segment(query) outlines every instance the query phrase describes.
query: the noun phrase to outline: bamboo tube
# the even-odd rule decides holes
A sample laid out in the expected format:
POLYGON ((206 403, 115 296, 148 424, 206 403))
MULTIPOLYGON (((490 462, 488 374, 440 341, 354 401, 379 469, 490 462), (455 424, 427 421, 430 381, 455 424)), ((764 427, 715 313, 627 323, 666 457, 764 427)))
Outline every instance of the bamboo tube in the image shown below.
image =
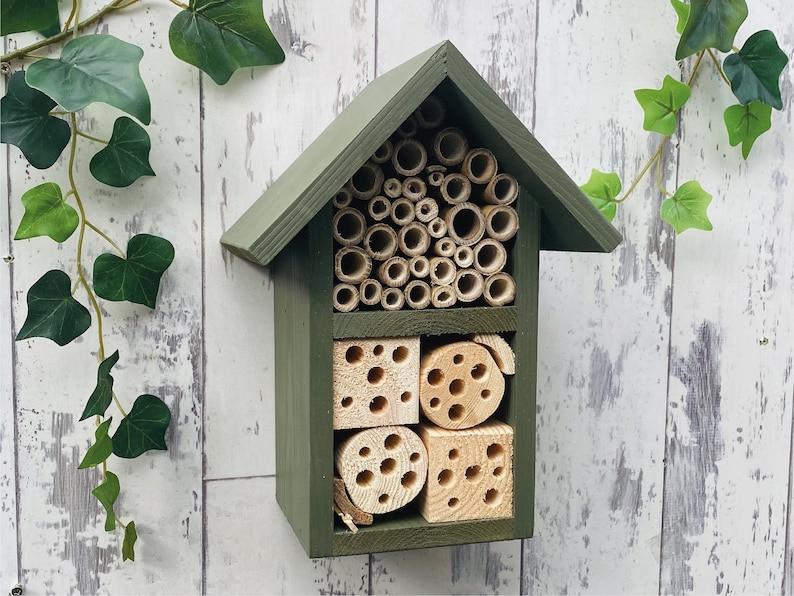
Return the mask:
POLYGON ((347 207, 351 204, 353 199, 352 194, 349 188, 342 187, 336 194, 332 200, 333 204, 337 209, 341 209, 347 207))
POLYGON ((439 207, 436 201, 432 198, 426 197, 416 203, 415 208, 416 219, 425 224, 436 218, 439 212, 439 207))
POLYGON ((401 251, 408 257, 412 257, 425 254, 429 249, 431 240, 429 233, 424 225, 418 222, 414 221, 401 228, 398 234, 398 244, 401 251))
POLYGON ((369 306, 373 306, 380 303, 382 292, 382 286, 378 280, 369 278, 361 282, 359 289, 360 300, 362 304, 369 306))
POLYGON ((415 208, 413 203, 408 199, 401 197, 392 202, 391 219, 397 226, 404 226, 414 220, 415 216, 415 208))
POLYGON ((418 123, 416 119, 412 114, 403 121, 397 129, 397 133, 400 137, 405 138, 410 138, 416 136, 419 129, 418 123))
POLYGON ((461 166, 461 172, 469 178, 473 183, 480 184, 486 184, 498 173, 498 166, 497 161, 493 153, 487 149, 483 148, 476 148, 469 151, 466 155, 461 166))
POLYGON ((437 171, 429 172, 427 176, 427 182, 430 186, 435 187, 440 187, 443 181, 445 176, 443 172, 437 171))
POLYGON ((406 287, 404 293, 406 303, 412 308, 418 310, 425 309, 430 305, 432 293, 430 287, 426 282, 419 280, 412 280, 406 287))
POLYGON ((435 95, 429 95, 416 110, 414 113, 415 118, 419 126, 424 129, 430 129, 439 127, 443 122, 446 112, 444 103, 435 95))
POLYGON ((512 175, 505 173, 498 173, 488 183, 483 193, 483 199, 486 203, 498 205, 510 205, 517 199, 519 191, 519 186, 517 181, 512 175))
POLYGON ((476 270, 485 275, 490 275, 502 270, 507 262, 507 252, 503 244, 491 238, 484 238, 473 248, 473 264, 476 270))
POLYGON ((381 301, 381 305, 385 310, 392 311, 400 310, 405 305, 405 297, 403 291, 398 288, 390 287, 383 290, 381 301))
POLYGON ((485 225, 487 234, 492 238, 500 242, 504 242, 512 238, 517 232, 519 228, 518 212, 513 207, 503 206, 487 205, 482 208, 485 219, 485 225))
POLYGON ((406 284, 410 276, 410 271, 408 261, 404 258, 400 256, 393 256, 381 264, 378 269, 378 277, 385 286, 394 287, 400 287, 406 284))
POLYGON ((430 259, 430 277, 432 285, 450 285, 454 282, 457 271, 453 261, 449 258, 445 257, 434 257, 430 259))
POLYGON ((386 140, 375 152, 370 159, 377 164, 382 164, 390 160, 393 153, 393 146, 390 140, 386 140))
POLYGON ((465 202, 470 199, 472 190, 471 183, 467 177, 460 173, 453 173, 445 176, 440 187, 441 196, 448 204, 457 204, 465 202))
POLYGON ((474 250, 468 246, 457 246, 453 255, 453 259, 457 266, 464 269, 471 267, 474 262, 474 250))
POLYGON ((372 161, 366 161, 351 178, 348 183, 348 187, 352 193, 354 198, 368 200, 380 192, 384 181, 384 175, 380 166, 372 161))
POLYGON ((354 208, 346 207, 338 211, 334 216, 332 222, 332 232, 333 238, 343 246, 350 246, 358 244, 363 240, 366 229, 366 222, 364 216, 361 212, 354 208))
POLYGON ((367 209, 370 216, 375 222, 383 221, 385 219, 389 218, 391 211, 391 201, 384 196, 378 195, 369 200, 367 209))
POLYGON ((340 312, 349 312, 355 309, 359 303, 359 290, 354 286, 347 283, 339 283, 334 286, 332 294, 332 301, 334 309, 340 312))
POLYGON ((414 176, 420 173, 425 166, 427 161, 427 153, 425 148, 418 140, 411 138, 405 138, 396 144, 392 158, 392 164, 397 172, 404 176, 414 176))
POLYGON ((354 246, 346 246, 336 251, 334 271, 338 280, 342 282, 354 284, 359 283, 368 277, 372 269, 372 259, 361 248, 354 246))
POLYGON ((385 180, 383 187, 383 191, 386 196, 393 199, 400 197, 402 192, 402 184, 398 178, 390 178, 385 180))
POLYGON ((468 202, 464 202, 443 210, 442 215, 446 221, 448 234, 457 244, 465 246, 470 246, 480 241, 484 235, 485 231, 485 218, 481 210, 477 205, 468 202))
POLYGON ((442 130, 435 136, 433 147, 436 158, 439 163, 446 166, 451 166, 459 164, 463 161, 468 151, 468 142, 463 132, 457 128, 451 127, 442 130))
POLYGON ((455 305, 457 301, 457 297, 455 292, 451 285, 437 285, 432 288, 431 303, 435 308, 448 308, 455 305))
POLYGON ((384 261, 393 256, 397 250, 398 246, 398 241, 396 232, 387 224, 379 223, 371 226, 365 233, 363 243, 364 250, 373 260, 384 261))
POLYGON ((441 172, 442 174, 446 173, 448 168, 446 166, 439 164, 431 164, 426 167, 425 172, 428 174, 436 172, 441 172))
POLYGON ((455 255, 456 244, 450 237, 444 237, 439 239, 434 244, 433 251, 436 256, 451 258, 455 255))
POLYGON ((426 183, 422 179, 412 175, 404 180, 402 186, 402 195, 413 202, 417 202, 425 197, 427 190, 426 183))
POLYGON ((430 267, 429 260, 425 255, 421 255, 410 258, 409 262, 409 268, 411 275, 417 278, 424 278, 429 275, 430 267))
POLYGON ((477 271, 473 269, 462 269, 457 272, 453 286, 457 297, 458 301, 466 303, 473 302, 481 297, 483 294, 485 284, 482 275, 477 271))
POLYGON ((439 217, 435 217, 434 219, 427 223, 428 231, 432 238, 441 238, 445 236, 447 232, 447 227, 446 223, 443 218, 439 217))
POLYGON ((491 306, 503 306, 510 303, 515 299, 516 291, 516 287, 514 279, 508 274, 504 272, 499 272, 486 277, 483 295, 487 303, 491 306))

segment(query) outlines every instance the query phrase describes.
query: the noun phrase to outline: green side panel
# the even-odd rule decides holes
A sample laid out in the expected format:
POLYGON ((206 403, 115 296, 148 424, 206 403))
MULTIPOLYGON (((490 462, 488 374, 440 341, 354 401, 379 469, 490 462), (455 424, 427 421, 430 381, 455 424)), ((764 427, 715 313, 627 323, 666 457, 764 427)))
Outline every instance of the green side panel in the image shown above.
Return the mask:
POLYGON ((333 314, 333 331, 335 339, 375 337, 395 337, 419 335, 456 334, 470 333, 474 330, 481 332, 503 332, 516 330, 517 321, 516 306, 498 307, 453 308, 442 310, 431 309, 414 311, 409 310, 338 313, 333 314))
POLYGON ((333 462, 332 397, 332 354, 331 285, 329 272, 333 266, 331 252, 330 205, 319 213, 279 255, 273 266, 275 288, 274 303, 275 314, 276 456, 276 498, 308 555, 312 557, 331 555, 333 529, 332 496, 333 462))

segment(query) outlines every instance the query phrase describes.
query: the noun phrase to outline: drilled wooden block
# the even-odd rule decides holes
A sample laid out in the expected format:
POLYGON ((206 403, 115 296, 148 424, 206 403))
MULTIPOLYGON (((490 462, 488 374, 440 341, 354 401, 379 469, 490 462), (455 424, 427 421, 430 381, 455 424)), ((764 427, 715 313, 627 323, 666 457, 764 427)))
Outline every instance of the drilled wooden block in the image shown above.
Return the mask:
POLYGON ((419 337, 355 339, 334 341, 333 356, 333 428, 339 430, 401 424, 416 424, 419 420, 419 372, 420 350, 419 337))
POLYGON ((513 516, 513 430, 509 425, 495 420, 490 420, 478 426, 463 430, 444 429, 429 423, 420 424, 418 432, 428 452, 428 479, 417 501, 422 516, 429 522, 436 522, 509 517, 513 516))
POLYGON ((412 430, 402 426, 387 426, 368 429, 358 432, 339 445, 335 452, 335 461, 338 472, 344 482, 351 501, 355 506, 368 513, 379 514, 394 511, 416 498, 424 485, 427 475, 427 451, 421 439, 412 430))

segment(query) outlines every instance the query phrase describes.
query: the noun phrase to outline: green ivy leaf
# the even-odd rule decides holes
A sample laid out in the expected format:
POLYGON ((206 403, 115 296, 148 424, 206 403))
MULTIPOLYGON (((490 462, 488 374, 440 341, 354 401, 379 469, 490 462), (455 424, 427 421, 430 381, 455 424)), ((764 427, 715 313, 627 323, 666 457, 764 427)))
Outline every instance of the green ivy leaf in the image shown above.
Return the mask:
POLYGON ((698 181, 692 180, 681 185, 673 196, 662 202, 661 209, 661 218, 672 225, 679 234, 687 229, 692 228, 709 231, 714 228, 708 218, 706 211, 712 199, 712 195, 703 190, 698 181))
POLYGON ((746 105, 739 104, 728 107, 724 113, 724 119, 731 146, 742 143, 742 155, 746 160, 756 139, 762 134, 771 128, 771 119, 772 107, 758 100, 755 100, 746 105))
POLYGON ((96 386, 90 397, 80 418, 81 421, 93 415, 103 416, 112 401, 112 392, 114 379, 110 373, 111 369, 117 362, 119 358, 119 353, 117 349, 111 356, 101 362, 98 367, 97 380, 96 386))
POLYGON ((138 397, 128 415, 120 422, 119 427, 113 437, 113 453, 119 457, 126 458, 135 458, 149 450, 166 450, 165 435, 171 416, 170 410, 162 400, 155 396, 148 394, 143 394, 138 397))
POLYGON ((679 35, 682 34, 690 13, 690 5, 679 0, 669 0, 677 15, 677 20, 676 31, 679 35))
POLYGON ((675 60, 680 60, 707 48, 715 48, 723 52, 727 52, 731 50, 736 33, 748 14, 748 8, 745 0, 691 0, 690 14, 683 31, 676 52, 675 60))
POLYGON ((25 208, 25 212, 15 235, 13 239, 17 240, 43 236, 48 236, 59 243, 64 241, 70 237, 79 224, 79 216, 76 210, 64 202, 60 187, 54 183, 44 183, 25 192, 21 197, 21 201, 25 208))
POLYGON ((133 120, 127 117, 120 117, 115 121, 113 133, 107 146, 96 154, 90 161, 90 170, 93 176, 99 181, 114 187, 126 187, 142 176, 155 176, 149 162, 149 155, 151 144, 149 136, 145 130, 133 120))
POLYGON ((64 47, 59 59, 43 59, 31 64, 27 71, 26 80, 29 85, 47 94, 66 110, 72 112, 81 110, 91 103, 104 102, 133 116, 145 124, 150 123, 150 103, 148 93, 139 72, 139 63, 144 53, 140 47, 127 43, 109 35, 84 35, 71 40, 64 47))
POLYGON ((105 471, 105 479, 103 483, 92 490, 92 493, 104 507, 107 515, 104 529, 108 532, 114 530, 116 523, 116 517, 113 508, 115 502, 120 492, 120 484, 117 476, 109 471, 105 471))
POLYGON ((134 549, 134 545, 137 540, 137 533, 135 527, 134 521, 129 521, 125 529, 123 544, 122 549, 123 561, 130 560, 134 561, 135 557, 134 549))
POLYGON ((82 334, 91 326, 91 316, 87 309, 71 296, 71 282, 67 274, 58 270, 51 270, 44 274, 30 289, 27 296, 28 313, 25 322, 16 337, 17 341, 34 337, 44 337, 50 339, 63 346, 82 334))
POLYGON ((58 0, 3 0, 0 10, 0 35, 22 32, 42 30, 48 30, 54 27, 59 29, 60 25, 58 5, 58 0))
POLYGON ((586 183, 579 187, 582 191, 598 209, 610 223, 614 219, 617 209, 616 199, 621 191, 622 187, 619 177, 616 173, 605 173, 593 168, 590 177, 586 183))
POLYGON ((110 425, 113 419, 109 418, 100 424, 95 432, 95 443, 87 450, 86 454, 77 469, 85 469, 90 467, 94 467, 105 461, 112 454, 113 450, 112 440, 108 435, 110 425))
POLYGON ((14 145, 18 147, 32 166, 38 169, 46 169, 53 165, 69 142, 72 132, 67 122, 48 113, 56 106, 56 102, 45 94, 31 87, 26 83, 24 71, 18 71, 10 77, 6 94, 0 101, 0 142, 14 145))
POLYGON ((661 89, 641 89, 635 90, 635 96, 644 112, 643 128, 648 131, 657 132, 666 136, 671 135, 675 130, 677 113, 690 97, 691 91, 689 86, 666 75, 661 89))
POLYGON ((768 30, 763 30, 755 33, 749 38, 739 52, 727 56, 723 64, 723 70, 730 81, 733 93, 742 104, 748 104, 756 99, 779 110, 783 109, 779 82, 779 78, 788 61, 786 54, 781 50, 776 40, 774 33, 768 30))
POLYGON ((93 275, 94 289, 100 297, 113 301, 128 301, 145 305, 151 308, 155 307, 161 277, 174 259, 174 248, 169 241, 156 236, 141 234, 132 237, 128 242, 126 260, 110 253, 101 254, 95 261, 93 275))
POLYGON ((221 2, 214 0, 190 0, 189 8, 176 15, 169 28, 169 40, 173 53, 182 60, 197 67, 206 73, 219 85, 225 84, 236 70, 246 67, 283 63, 285 55, 264 19, 261 0, 228 0, 221 2))

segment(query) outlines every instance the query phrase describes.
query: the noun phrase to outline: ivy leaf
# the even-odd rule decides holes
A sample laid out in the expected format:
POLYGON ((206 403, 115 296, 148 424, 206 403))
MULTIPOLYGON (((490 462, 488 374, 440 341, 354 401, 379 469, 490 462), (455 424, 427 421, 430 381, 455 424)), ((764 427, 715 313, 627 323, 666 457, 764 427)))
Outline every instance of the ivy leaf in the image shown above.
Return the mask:
POLYGON ((116 432, 112 439, 113 443, 113 453, 119 457, 126 458, 135 458, 149 450, 166 450, 165 435, 171 416, 170 410, 162 400, 155 396, 147 394, 142 394, 136 399, 132 409, 126 417, 122 419, 116 432))
POLYGON ((137 533, 135 527, 134 521, 129 521, 125 529, 123 544, 122 549, 123 561, 130 560, 134 561, 135 557, 134 549, 134 545, 137 540, 137 533))
POLYGON ((64 47, 59 59, 42 59, 31 64, 27 71, 26 80, 29 85, 47 94, 66 110, 72 112, 81 110, 91 103, 104 102, 133 116, 145 124, 150 123, 150 103, 148 93, 139 72, 139 63, 144 53, 140 47, 127 43, 109 35, 84 35, 71 40, 64 47))
MULTIPOLYGON (((69 142, 72 133, 67 122, 48 113, 57 105, 49 96, 27 85, 24 71, 18 71, 10 77, 6 94, 0 101, 0 142, 14 145, 18 147, 32 166, 38 169, 46 169, 53 165, 69 142)), ((2 9, 5 13, 5 3, 2 9)))
POLYGON ((670 0, 678 18, 677 20, 676 31, 679 35, 683 32, 690 13, 690 5, 679 0, 670 0))
POLYGON ((788 61, 786 54, 782 52, 776 40, 774 33, 768 30, 763 30, 755 33, 747 40, 739 52, 727 56, 723 64, 723 70, 730 81, 733 93, 742 104, 748 104, 756 99, 779 110, 783 109, 779 82, 779 78, 788 61))
POLYGON ((58 0, 3 0, 0 11, 0 35, 5 35, 13 33, 32 31, 48 30, 54 27, 59 29, 60 25, 58 6, 58 0))
POLYGON ((85 469, 90 467, 94 467, 105 461, 113 453, 113 446, 112 441, 108 434, 112 418, 109 418, 100 424, 95 432, 95 436, 96 442, 87 450, 86 454, 77 469, 85 469))
POLYGON ((98 367, 97 380, 96 386, 90 397, 80 418, 81 421, 93 415, 103 416, 112 401, 112 391, 114 379, 110 373, 111 369, 117 362, 119 358, 119 353, 117 349, 111 356, 101 362, 98 367))
POLYGON ((285 55, 265 21, 261 0, 228 0, 221 2, 214 0, 190 0, 189 7, 176 15, 169 28, 169 40, 173 53, 182 60, 197 67, 208 74, 217 84, 222 85, 228 81, 234 71, 245 67, 276 64, 285 61, 285 55))
POLYGON ((120 492, 120 484, 117 476, 109 471, 105 471, 105 479, 103 483, 92 490, 92 493, 104 507, 107 515, 104 529, 108 532, 112 531, 115 527, 116 523, 116 517, 113 508, 115 502, 120 492))
POLYGON ((586 183, 579 187, 582 191, 598 209, 610 223, 614 219, 617 209, 617 204, 615 200, 621 191, 622 186, 619 178, 616 173, 605 173, 595 169, 592 169, 590 177, 586 183))
POLYGON ((675 131, 676 121, 676 114, 689 98, 691 93, 690 87, 684 83, 678 81, 666 74, 661 89, 641 89, 635 90, 635 96, 644 111, 644 119, 643 128, 648 131, 657 132, 666 136, 670 135, 675 131))
POLYGON ((90 171, 97 180, 111 186, 118 187, 126 187, 142 176, 155 176, 149 162, 149 155, 151 144, 149 136, 143 128, 133 120, 127 117, 120 117, 115 121, 113 133, 107 146, 96 154, 90 161, 90 171))
POLYGON ((17 341, 34 337, 43 337, 48 338, 63 346, 82 334, 91 326, 91 316, 87 309, 71 296, 71 282, 67 274, 58 270, 51 270, 44 274, 30 289, 27 296, 28 313, 25 322, 16 337, 17 341))
POLYGON ((679 234, 687 229, 692 228, 709 231, 714 228, 708 218, 706 211, 712 199, 712 195, 703 190, 698 181, 692 180, 683 184, 678 188, 673 196, 665 200, 661 206, 661 218, 672 225, 679 234))
POLYGON ((153 235, 140 234, 132 237, 127 244, 127 259, 108 253, 102 254, 95 260, 93 273, 94 289, 100 297, 113 301, 128 301, 145 305, 151 308, 155 307, 161 276, 174 260, 174 248, 169 241, 153 235))
POLYGON ((675 60, 680 60, 707 48, 715 48, 723 52, 727 52, 731 50, 736 33, 748 14, 748 8, 745 0, 691 0, 690 14, 682 33, 676 52, 675 60))
POLYGON ((746 160, 756 139, 762 134, 771 128, 771 119, 772 107, 757 100, 745 105, 738 104, 728 107, 724 113, 724 119, 731 146, 735 146, 742 142, 742 157, 746 160))
POLYGON ((25 192, 21 197, 21 201, 25 208, 25 212, 15 235, 14 240, 25 239, 42 236, 48 236, 59 243, 64 241, 70 237, 79 224, 79 216, 75 209, 63 201, 60 187, 54 183, 44 183, 25 192))

